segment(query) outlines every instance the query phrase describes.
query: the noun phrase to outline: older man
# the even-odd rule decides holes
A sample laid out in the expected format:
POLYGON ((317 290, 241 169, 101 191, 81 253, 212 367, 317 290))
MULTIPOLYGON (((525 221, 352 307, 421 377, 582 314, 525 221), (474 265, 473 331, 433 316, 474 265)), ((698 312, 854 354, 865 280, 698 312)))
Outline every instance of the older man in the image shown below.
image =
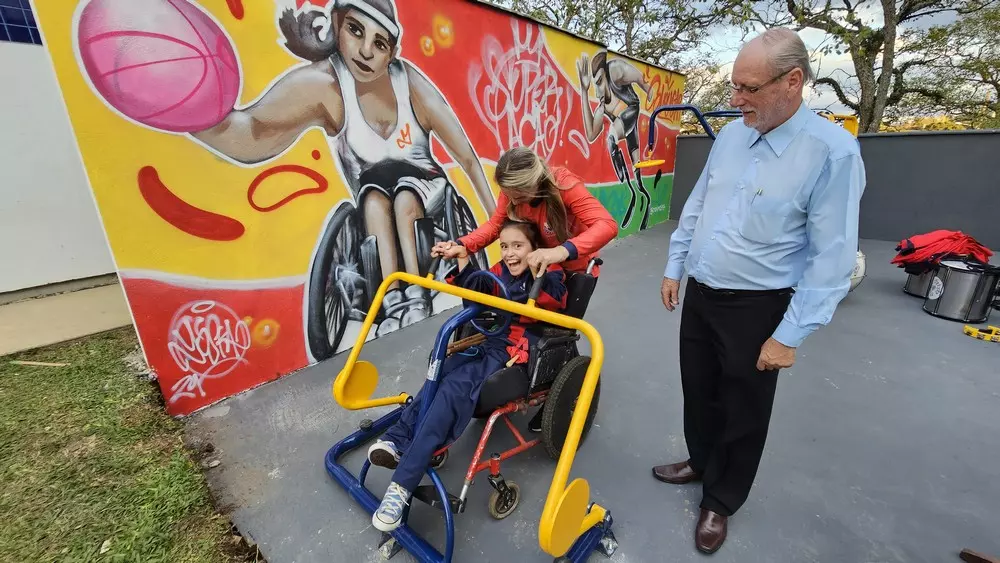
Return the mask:
POLYGON ((670 312, 677 306, 682 275, 688 273, 680 332, 680 364, 684 403, 684 428, 689 460, 652 468, 655 478, 675 485, 701 480, 704 493, 695 536, 697 549, 712 554, 726 539, 728 518, 746 502, 765 445, 779 369, 793 366, 796 348, 816 329, 829 322, 839 301, 847 295, 856 257, 859 204, 866 180, 858 143, 849 132, 810 111, 803 101, 803 85, 812 78, 808 53, 797 33, 787 29, 771 29, 747 43, 738 54, 732 73, 732 105, 742 111, 742 119, 723 127, 713 145, 706 166, 685 205, 672 238, 660 296, 670 312))

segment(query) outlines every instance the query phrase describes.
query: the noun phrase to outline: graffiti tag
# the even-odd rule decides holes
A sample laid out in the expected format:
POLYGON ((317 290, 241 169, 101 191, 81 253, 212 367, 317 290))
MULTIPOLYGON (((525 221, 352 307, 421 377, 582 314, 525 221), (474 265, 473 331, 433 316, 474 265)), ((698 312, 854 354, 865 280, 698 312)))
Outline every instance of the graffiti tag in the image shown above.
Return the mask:
POLYGON ((514 47, 505 51, 498 40, 492 36, 487 36, 482 43, 482 67, 474 64, 468 73, 470 94, 479 117, 491 131, 502 151, 517 145, 531 147, 542 159, 550 156, 563 137, 564 122, 572 107, 573 99, 561 84, 559 68, 547 53, 543 34, 538 26, 522 23, 512 18, 511 22, 514 39, 514 47))
POLYGON ((225 305, 209 300, 201 300, 187 303, 176 312, 170 324, 167 348, 175 363, 185 375, 172 388, 171 403, 183 398, 194 398, 197 392, 201 397, 205 396, 203 384, 206 379, 216 379, 224 377, 246 361, 244 357, 251 345, 251 337, 249 327, 233 310, 225 305))
MULTIPOLYGON (((680 104, 684 92, 673 75, 665 77, 659 72, 653 72, 648 66, 644 70, 644 77, 646 81, 650 86, 650 95, 646 98, 645 109, 651 111, 660 106, 671 104, 680 104)), ((671 122, 679 120, 679 112, 665 112, 657 116, 671 122)))

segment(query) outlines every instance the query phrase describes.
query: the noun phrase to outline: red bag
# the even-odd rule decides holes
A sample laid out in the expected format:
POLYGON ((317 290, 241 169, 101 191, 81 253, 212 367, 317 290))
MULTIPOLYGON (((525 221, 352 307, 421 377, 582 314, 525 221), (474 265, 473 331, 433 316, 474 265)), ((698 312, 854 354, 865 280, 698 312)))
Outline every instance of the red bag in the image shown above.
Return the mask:
POLYGON ((982 245, 972 237, 959 231, 941 230, 937 230, 930 232, 912 236, 903 240, 896 246, 897 254, 890 262, 905 269, 910 273, 917 273, 938 263, 943 259, 949 257, 970 258, 987 264, 993 254, 991 250, 982 245))

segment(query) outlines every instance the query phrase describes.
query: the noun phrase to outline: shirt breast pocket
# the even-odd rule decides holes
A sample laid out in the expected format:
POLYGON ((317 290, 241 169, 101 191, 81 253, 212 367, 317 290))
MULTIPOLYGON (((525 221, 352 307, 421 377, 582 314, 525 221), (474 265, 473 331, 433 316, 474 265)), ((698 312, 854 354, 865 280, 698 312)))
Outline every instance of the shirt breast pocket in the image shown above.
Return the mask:
POLYGON ((738 231, 743 238, 758 243, 772 243, 780 240, 786 232, 790 216, 794 210, 793 200, 790 195, 776 194, 768 196, 761 193, 754 193, 747 207, 738 231))

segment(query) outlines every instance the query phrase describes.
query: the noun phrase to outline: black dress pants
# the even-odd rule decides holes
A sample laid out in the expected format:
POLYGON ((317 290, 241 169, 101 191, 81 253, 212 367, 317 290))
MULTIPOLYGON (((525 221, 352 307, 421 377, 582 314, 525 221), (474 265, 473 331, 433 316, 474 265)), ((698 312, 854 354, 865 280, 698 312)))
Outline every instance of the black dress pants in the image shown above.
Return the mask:
POLYGON ((777 370, 759 371, 756 367, 761 348, 780 323, 793 293, 792 289, 760 291, 735 291, 712 289, 689 277, 682 310, 679 354, 684 402, 684 431, 692 468, 702 475, 703 491, 702 507, 726 516, 734 514, 747 499, 757 471, 766 440, 778 374, 777 370))

